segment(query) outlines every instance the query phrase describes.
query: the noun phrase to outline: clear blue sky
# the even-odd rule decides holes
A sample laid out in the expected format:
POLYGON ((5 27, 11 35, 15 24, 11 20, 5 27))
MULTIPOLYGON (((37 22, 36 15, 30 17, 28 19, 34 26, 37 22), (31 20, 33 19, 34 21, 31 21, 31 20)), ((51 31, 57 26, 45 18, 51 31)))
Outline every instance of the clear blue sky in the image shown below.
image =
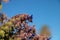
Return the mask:
POLYGON ((6 13, 8 16, 9 17, 11 17, 17 14, 22 13, 33 14, 33 23, 31 23, 36 25, 37 34, 38 32, 39 34, 39 32, 42 27, 42 25, 47 24, 49 27, 51 31, 52 35, 51 34, 52 38, 51 40, 60 40, 60 0, 11 0, 8 4, 4 4, 3 2, 3 7, 2 11, 6 13))

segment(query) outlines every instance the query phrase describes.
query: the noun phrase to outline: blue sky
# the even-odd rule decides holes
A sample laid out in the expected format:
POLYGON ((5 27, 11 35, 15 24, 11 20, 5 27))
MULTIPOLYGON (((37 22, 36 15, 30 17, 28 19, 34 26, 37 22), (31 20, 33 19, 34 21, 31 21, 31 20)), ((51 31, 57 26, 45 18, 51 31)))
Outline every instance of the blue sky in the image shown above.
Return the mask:
POLYGON ((46 25, 44 24, 48 25, 49 29, 50 27, 51 34, 51 38, 52 36, 51 40, 60 40, 60 0, 11 0, 10 2, 6 4, 7 3, 1 3, 3 4, 3 8, 2 11, 7 14, 8 17, 11 17, 17 14, 24 13, 30 14, 31 15, 32 13, 33 17, 33 23, 31 23, 36 25, 37 34, 38 33, 39 33, 43 25, 46 25))

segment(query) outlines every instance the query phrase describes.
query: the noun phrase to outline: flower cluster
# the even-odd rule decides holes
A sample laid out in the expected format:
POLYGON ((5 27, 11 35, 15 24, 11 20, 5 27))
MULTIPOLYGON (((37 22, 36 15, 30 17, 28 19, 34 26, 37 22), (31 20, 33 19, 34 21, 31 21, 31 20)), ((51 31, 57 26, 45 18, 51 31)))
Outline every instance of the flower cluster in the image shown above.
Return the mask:
POLYGON ((13 17, 7 21, 6 21, 7 19, 6 15, 3 15, 3 19, 1 20, 2 17, 0 17, 0 21, 2 21, 2 24, 0 28, 0 40, 49 40, 49 37, 43 34, 43 35, 36 34, 36 29, 35 29, 35 25, 31 26, 28 25, 29 22, 32 22, 32 15, 31 16, 27 14, 20 14, 13 17), (2 20, 3 20, 3 21, 2 20))

